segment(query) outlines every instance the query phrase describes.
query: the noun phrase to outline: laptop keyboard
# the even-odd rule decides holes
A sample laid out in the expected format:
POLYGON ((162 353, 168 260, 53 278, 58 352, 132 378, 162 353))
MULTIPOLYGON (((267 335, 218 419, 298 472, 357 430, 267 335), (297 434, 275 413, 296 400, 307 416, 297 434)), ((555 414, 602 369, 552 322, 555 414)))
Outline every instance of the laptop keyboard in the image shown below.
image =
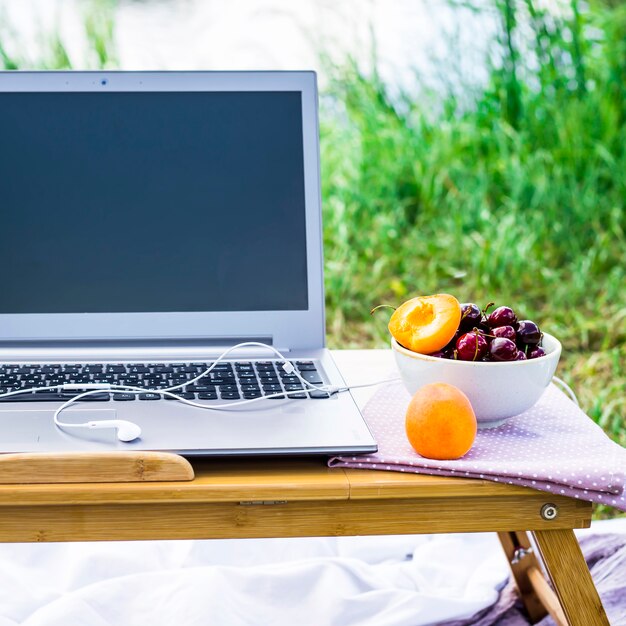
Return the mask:
MULTIPOLYGON (((156 392, 160 389, 185 384, 172 392, 188 400, 237 400, 271 396, 275 399, 291 398, 300 400, 329 398, 329 393, 306 388, 294 374, 289 374, 282 369, 283 361, 221 361, 210 373, 193 383, 185 385, 211 366, 211 362, 173 363, 16 364, 0 364, 0 394, 23 389, 68 384, 107 383, 113 385, 125 385, 146 388, 146 394, 97 392, 80 400, 94 402, 116 401, 120 402, 170 400, 175 399, 156 392)), ((18 396, 0 397, 0 402, 27 402, 66 401, 88 389, 73 389, 58 391, 48 391, 44 390, 18 396)), ((314 361, 291 361, 293 365, 303 378, 315 386, 325 384, 314 361)))

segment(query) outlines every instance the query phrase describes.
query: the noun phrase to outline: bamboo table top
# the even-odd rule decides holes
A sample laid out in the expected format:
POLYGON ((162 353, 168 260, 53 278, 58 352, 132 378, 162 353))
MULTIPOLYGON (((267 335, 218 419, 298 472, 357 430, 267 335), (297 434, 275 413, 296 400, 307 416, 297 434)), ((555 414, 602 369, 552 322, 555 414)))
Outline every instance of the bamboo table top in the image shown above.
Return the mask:
MULTIPOLYGON (((384 510, 407 521, 394 532, 448 532, 484 530, 525 530, 588 527, 591 519, 591 504, 522 487, 482 480, 420 475, 397 472, 328 468, 324 458, 304 457, 300 458, 245 459, 239 458, 193 460, 195 479, 187 482, 146 482, 0 485, 0 512, 22 513, 25 519, 39 509, 37 517, 46 515, 48 519, 75 519, 88 512, 95 518, 105 516, 123 515, 123 506, 130 513, 167 512, 173 523, 193 507, 236 507, 255 505, 280 504, 281 511, 297 511, 314 507, 331 515, 369 515, 372 520, 371 528, 362 522, 352 530, 327 523, 317 534, 364 534, 380 532, 380 524, 374 522, 368 507, 383 515, 384 510), (557 505, 559 513, 555 520, 544 520, 539 512, 545 504, 557 505)), ((340 351, 333 354, 349 383, 386 378, 392 367, 390 351, 340 351)), ((366 387, 353 394, 362 407, 375 389, 366 387)), ((139 526, 123 538, 143 538, 142 530, 153 539, 157 534, 139 526)), ((181 530, 182 536, 194 536, 194 529, 181 530)), ((251 536, 281 536, 278 527, 273 535, 258 535, 253 531, 251 536)), ((91 538, 91 531, 84 528, 82 538, 91 538)), ((216 536, 206 529, 198 536, 216 536)), ((282 528, 286 537, 290 528, 282 528)), ((0 519, 0 540, 3 534, 0 519)), ((259 533, 271 531, 267 527, 259 533)))

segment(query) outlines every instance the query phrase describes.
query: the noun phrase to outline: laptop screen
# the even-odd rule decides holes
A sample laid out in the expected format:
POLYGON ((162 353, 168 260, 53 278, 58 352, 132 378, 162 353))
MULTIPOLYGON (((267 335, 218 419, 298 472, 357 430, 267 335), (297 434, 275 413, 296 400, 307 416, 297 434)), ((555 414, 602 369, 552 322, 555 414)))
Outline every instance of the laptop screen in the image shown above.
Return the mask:
POLYGON ((196 312, 205 311, 295 311, 308 309, 305 222, 302 109, 300 92, 13 92, 0 94, 0 265, 3 269, 0 313, 196 312))

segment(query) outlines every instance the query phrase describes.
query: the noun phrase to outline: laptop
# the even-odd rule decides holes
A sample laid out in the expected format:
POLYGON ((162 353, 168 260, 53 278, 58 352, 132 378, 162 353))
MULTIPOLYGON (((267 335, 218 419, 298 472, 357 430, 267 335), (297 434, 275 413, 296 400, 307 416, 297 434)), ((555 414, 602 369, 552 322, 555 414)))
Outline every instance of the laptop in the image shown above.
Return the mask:
POLYGON ((188 456, 367 453, 377 450, 375 442, 349 392, 327 394, 302 384, 343 386, 344 381, 325 345, 325 331, 316 77, 313 72, 6 72, 0 73, 0 265, 3 275, 0 296, 0 393, 64 384, 74 387, 0 397, 0 452, 143 450, 173 451, 188 456), (70 405, 61 415, 67 424, 112 419, 132 421, 142 429, 139 439, 121 442, 113 429, 58 428, 53 421, 53 411, 87 385, 99 383, 145 387, 146 393, 113 393, 103 390, 70 405), (261 345, 248 346, 233 352, 209 374, 198 379, 225 349, 250 340, 277 348, 284 360, 261 345), (230 406, 216 411, 184 404, 158 391, 179 384, 178 393, 199 405, 230 406))

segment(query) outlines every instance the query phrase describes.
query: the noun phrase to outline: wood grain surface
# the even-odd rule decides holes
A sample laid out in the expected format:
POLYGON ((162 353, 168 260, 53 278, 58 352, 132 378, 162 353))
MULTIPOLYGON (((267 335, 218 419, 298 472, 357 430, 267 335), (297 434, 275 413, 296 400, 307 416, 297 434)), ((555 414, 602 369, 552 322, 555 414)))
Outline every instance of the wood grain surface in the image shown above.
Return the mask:
POLYGON ((554 530, 536 530, 532 533, 546 570, 551 580, 561 604, 568 626, 610 626, 609 622, 576 538, 572 530, 562 529, 554 530))
MULTIPOLYGON (((521 599, 531 623, 536 623, 546 615, 547 610, 546 601, 540 594, 530 577, 530 570, 538 570, 539 562, 530 543, 527 533, 523 531, 514 531, 510 532, 499 532, 498 536, 508 561, 521 599), (520 549, 524 551, 523 557, 519 553, 520 549)), ((558 600, 543 578, 544 585, 541 591, 545 591, 546 586, 554 597, 548 599, 553 601, 558 607, 558 600)))
POLYGON ((113 452, 87 453, 20 453, 0 455, 0 484, 39 484, 76 483, 144 482, 149 481, 191 481, 194 477, 194 471, 190 463, 179 455, 160 452, 134 452, 117 451, 113 452))
POLYGON ((540 495, 536 498, 494 497, 366 500, 362 499, 291 500, 255 498, 234 502, 168 502, 62 505, 38 505, 3 507, 0 516, 0 540, 5 542, 158 539, 180 539, 321 536, 466 532, 517 530, 524 528, 545 529, 559 527, 579 527, 588 524, 589 512, 576 501, 558 500, 561 511, 557 520, 545 521, 539 513, 544 500, 540 495))

